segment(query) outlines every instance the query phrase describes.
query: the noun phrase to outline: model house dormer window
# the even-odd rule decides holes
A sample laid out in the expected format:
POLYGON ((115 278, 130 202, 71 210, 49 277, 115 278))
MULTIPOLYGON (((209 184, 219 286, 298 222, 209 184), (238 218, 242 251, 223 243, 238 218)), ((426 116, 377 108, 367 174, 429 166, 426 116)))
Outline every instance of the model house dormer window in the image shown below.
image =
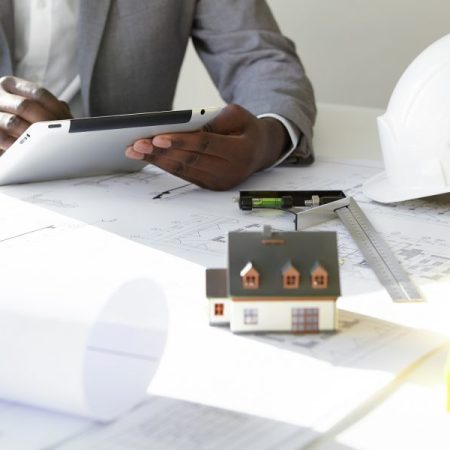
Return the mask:
POLYGON ((294 266, 290 260, 283 266, 282 270, 283 288, 286 289, 295 289, 299 288, 300 284, 300 273, 294 266))
POLYGON ((313 267, 311 271, 311 284, 312 288, 317 289, 324 289, 328 287, 328 273, 324 267, 318 262, 316 262, 313 267))
POLYGON ((249 261, 241 271, 240 274, 242 281, 242 287, 245 289, 259 289, 259 284, 260 274, 253 265, 253 263, 249 261))

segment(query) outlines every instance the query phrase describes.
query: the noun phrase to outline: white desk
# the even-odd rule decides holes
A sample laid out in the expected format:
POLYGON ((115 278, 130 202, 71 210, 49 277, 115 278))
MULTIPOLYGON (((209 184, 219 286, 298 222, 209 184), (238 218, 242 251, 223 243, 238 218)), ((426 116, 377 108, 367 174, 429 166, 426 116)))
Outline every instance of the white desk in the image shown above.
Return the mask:
MULTIPOLYGON (((411 443, 413 449, 418 439, 407 440, 404 429, 425 430, 432 436, 441 436, 440 446, 433 444, 433 449, 450 448, 447 434, 450 416, 444 412, 445 395, 443 391, 443 354, 424 360, 415 372, 408 373, 392 384, 389 380, 402 368, 401 360, 421 346, 421 332, 408 331, 389 324, 380 325, 362 321, 356 326, 365 338, 358 342, 360 335, 345 341, 348 330, 331 339, 344 339, 343 358, 336 347, 316 358, 308 346, 331 341, 318 337, 317 341, 283 342, 234 336, 221 330, 207 328, 200 299, 204 292, 201 278, 196 278, 193 303, 177 302, 172 310, 173 333, 169 341, 168 355, 161 368, 161 374, 152 387, 153 392, 221 408, 250 413, 250 418, 211 408, 201 409, 191 405, 189 411, 200 421, 210 419, 219 424, 223 416, 230 420, 250 426, 260 415, 308 429, 316 437, 323 435, 313 448, 343 450, 403 448, 400 442, 411 443), (300 400, 309 388, 301 390, 296 375, 306 372, 309 363, 324 370, 326 384, 311 382, 311 389, 317 396, 316 421, 326 430, 331 422, 336 426, 333 436, 307 425, 313 409, 300 400), (370 396, 370 387, 387 386, 388 395, 361 402, 351 389, 358 387, 358 393, 370 396), (408 422, 394 426, 400 409, 408 412, 408 422), (352 349, 365 351, 362 358, 353 358, 352 349), (420 408, 404 406, 405 397, 420 408), (352 410, 357 409, 348 417, 342 416, 342 410, 352 410), (348 374, 355 377, 352 385, 345 378, 348 374), (319 407, 325 407, 324 417, 320 417, 319 407), (326 411, 327 403, 333 403, 333 410, 326 411), (240 368, 240 373, 233 373, 233 368, 240 368), (389 429, 389 436, 379 428, 389 429)), ((209 266, 225 266, 226 233, 237 228, 256 229, 266 222, 282 229, 292 229, 291 218, 285 215, 243 214, 232 200, 238 192, 212 193, 190 186, 174 191, 158 200, 153 200, 155 194, 185 184, 176 178, 151 170, 137 175, 56 182, 1 188, 0 192, 108 231, 148 246, 161 249, 209 266)), ((321 105, 316 133, 317 165, 301 168, 281 168, 256 175, 243 185, 242 189, 346 189, 353 195, 361 196, 358 186, 367 176, 380 171, 378 139, 374 119, 381 111, 321 105), (360 165, 345 164, 345 160, 360 161, 360 165)), ((364 301, 355 304, 365 314, 366 298, 377 301, 381 287, 367 268, 358 266, 360 259, 348 238, 344 243, 343 285, 346 293, 354 289, 364 301)), ((147 449, 145 430, 140 428, 142 432, 138 443, 122 446, 115 441, 114 450, 147 449)), ((378 226, 389 220, 384 208, 371 208, 378 226)), ((126 417, 117 427, 121 430, 133 426, 126 417)), ((426 223, 437 233, 447 225, 441 224, 426 223)), ((438 249, 439 242, 426 242, 424 249, 438 249)), ((109 435, 110 443, 117 429, 97 431, 109 435)), ((182 449, 191 450, 192 444, 178 442, 182 449)), ((169 410, 176 413, 179 404, 172 402, 169 410)), ((409 214, 403 209, 400 226, 409 214)), ((398 313, 391 318, 401 322, 402 314, 398 313)), ((232 448, 229 442, 218 448, 232 448)), ((50 419, 40 417, 48 426, 50 419)), ((156 419, 143 415, 148 422, 156 419)), ((443 325, 448 323, 447 317, 443 317, 443 325)))

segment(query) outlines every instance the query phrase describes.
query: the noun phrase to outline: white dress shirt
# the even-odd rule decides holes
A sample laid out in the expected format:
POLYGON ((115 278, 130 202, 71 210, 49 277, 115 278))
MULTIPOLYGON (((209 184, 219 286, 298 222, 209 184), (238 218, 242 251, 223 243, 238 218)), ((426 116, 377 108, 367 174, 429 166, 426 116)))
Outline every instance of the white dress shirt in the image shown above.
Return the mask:
MULTIPOLYGON (((14 0, 15 41, 14 55, 15 59, 16 75, 22 78, 34 81, 45 87, 55 95, 59 97, 78 75, 77 52, 77 28, 78 22, 79 0, 14 0)), ((65 98, 67 102, 72 98, 65 98)))
MULTIPOLYGON (((15 60, 15 75, 22 78, 36 82, 45 87, 56 96, 70 104, 74 116, 81 116, 80 87, 77 58, 77 31, 79 8, 79 0, 14 0, 15 42, 14 56, 15 60)), ((257 117, 272 117, 277 119, 286 127, 292 143, 289 150, 285 152, 275 165, 283 161, 298 145, 300 134, 299 129, 288 120, 276 114, 268 113, 257 117)))

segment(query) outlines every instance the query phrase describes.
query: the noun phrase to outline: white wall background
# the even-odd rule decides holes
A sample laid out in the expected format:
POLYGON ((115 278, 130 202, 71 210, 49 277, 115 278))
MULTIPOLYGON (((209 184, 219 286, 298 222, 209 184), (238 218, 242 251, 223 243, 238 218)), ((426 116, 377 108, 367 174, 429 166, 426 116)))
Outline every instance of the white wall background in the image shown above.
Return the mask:
MULTIPOLYGON (((418 53, 436 39, 450 31, 450 0, 268 0, 283 33, 296 43, 298 52, 314 85, 318 102, 385 108, 396 82, 406 67, 418 53)), ((184 62, 174 107, 214 106, 223 103, 191 46, 184 62)))

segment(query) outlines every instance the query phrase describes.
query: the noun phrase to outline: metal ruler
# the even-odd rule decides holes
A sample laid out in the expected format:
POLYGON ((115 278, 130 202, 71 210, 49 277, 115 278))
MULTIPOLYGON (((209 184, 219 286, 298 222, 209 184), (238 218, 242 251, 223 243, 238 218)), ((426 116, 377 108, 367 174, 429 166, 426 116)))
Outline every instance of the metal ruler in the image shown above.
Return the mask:
POLYGON ((335 212, 343 223, 358 246, 361 252, 375 273, 394 301, 399 302, 410 302, 425 301, 417 288, 413 283, 407 273, 402 267, 384 240, 371 224, 367 217, 353 198, 349 198, 349 204, 335 209, 335 212))
POLYGON ((386 288, 393 301, 398 302, 422 302, 424 298, 401 265, 385 241, 372 225, 367 217, 352 197, 346 197, 342 191, 241 191, 240 204, 241 209, 248 210, 253 208, 264 207, 283 209, 292 211, 297 208, 301 208, 301 211, 296 210, 296 228, 304 229, 324 222, 338 216, 355 242, 366 260, 377 276, 382 285, 386 288))

